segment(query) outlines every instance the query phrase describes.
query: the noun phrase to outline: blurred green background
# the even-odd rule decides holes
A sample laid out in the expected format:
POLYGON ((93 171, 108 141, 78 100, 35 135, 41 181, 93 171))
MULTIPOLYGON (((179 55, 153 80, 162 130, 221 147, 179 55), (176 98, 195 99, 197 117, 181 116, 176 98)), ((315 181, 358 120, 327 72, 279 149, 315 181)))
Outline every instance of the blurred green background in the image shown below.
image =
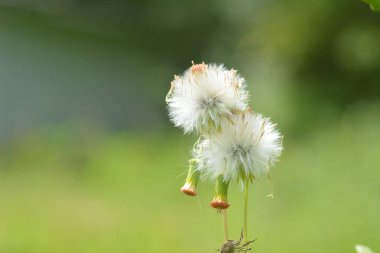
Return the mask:
MULTIPOLYGON (((280 161, 273 171, 274 200, 264 197, 272 191, 267 181, 254 183, 250 197, 249 234, 259 240, 254 243, 254 253, 289 253, 354 252, 354 245, 360 242, 380 253, 380 13, 373 13, 364 2, 337 0, 304 1, 298 0, 272 1, 242 0, 181 1, 167 0, 118 1, 94 0, 0 0, 0 253, 37 252, 216 252, 223 239, 221 216, 208 206, 214 192, 212 182, 202 182, 197 198, 186 197, 179 190, 184 180, 194 136, 185 136, 168 121, 164 99, 174 74, 180 74, 192 64, 190 60, 223 63, 229 68, 235 68, 247 79, 251 93, 251 107, 277 122, 284 137, 284 151, 280 161)), ((231 237, 238 239, 242 226, 242 195, 238 185, 233 185, 230 194, 229 224, 231 237)))

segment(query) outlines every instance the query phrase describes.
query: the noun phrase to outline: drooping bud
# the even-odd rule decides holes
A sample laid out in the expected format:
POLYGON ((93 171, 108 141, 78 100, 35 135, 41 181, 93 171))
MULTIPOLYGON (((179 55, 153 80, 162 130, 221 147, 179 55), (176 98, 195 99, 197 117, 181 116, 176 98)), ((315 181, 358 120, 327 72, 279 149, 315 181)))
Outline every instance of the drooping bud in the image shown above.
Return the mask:
POLYGON ((184 185, 181 189, 182 192, 190 196, 196 196, 197 194, 196 188, 199 181, 200 176, 200 172, 196 169, 196 161, 195 159, 191 159, 190 161, 189 159, 189 165, 188 174, 184 185))
POLYGON ((215 187, 215 195, 213 199, 210 204, 213 208, 215 208, 219 210, 228 208, 230 206, 228 202, 227 196, 228 192, 229 181, 226 181, 222 175, 217 177, 215 187))

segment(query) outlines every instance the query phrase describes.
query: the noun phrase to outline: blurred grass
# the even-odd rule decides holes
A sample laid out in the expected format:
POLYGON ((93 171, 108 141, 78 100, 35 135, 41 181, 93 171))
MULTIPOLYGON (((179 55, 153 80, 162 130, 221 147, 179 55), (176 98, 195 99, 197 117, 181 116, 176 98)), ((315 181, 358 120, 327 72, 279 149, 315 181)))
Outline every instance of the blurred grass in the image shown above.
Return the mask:
MULTIPOLYGON (((207 205, 212 197, 212 183, 206 182, 200 186, 199 198, 184 197, 178 190, 185 176, 186 164, 193 138, 175 133, 158 132, 149 134, 134 132, 107 135, 92 133, 73 133, 67 128, 46 130, 22 137, 1 149, 0 160, 0 252, 157 252, 215 252, 222 240, 221 217, 207 205)), ((380 248, 378 237, 380 230, 379 212, 380 208, 380 114, 376 106, 362 106, 352 110, 333 122, 320 123, 316 129, 301 140, 284 139, 285 151, 279 164, 273 171, 274 200, 264 197, 271 189, 265 181, 256 183, 253 188, 249 221, 251 235, 259 240, 254 244, 256 252, 353 252, 353 245, 359 243, 371 246, 377 252, 380 248)), ((241 226, 242 197, 238 185, 233 185, 230 195, 231 207, 229 212, 231 235, 237 239, 241 226)))

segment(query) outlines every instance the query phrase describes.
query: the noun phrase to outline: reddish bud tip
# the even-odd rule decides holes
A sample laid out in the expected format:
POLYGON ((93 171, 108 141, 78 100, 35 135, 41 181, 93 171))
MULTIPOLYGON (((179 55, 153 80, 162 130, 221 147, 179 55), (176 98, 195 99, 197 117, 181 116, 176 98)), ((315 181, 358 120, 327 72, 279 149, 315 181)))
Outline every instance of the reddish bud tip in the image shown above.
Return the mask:
POLYGON ((193 73, 200 73, 204 72, 206 68, 206 64, 202 63, 203 64, 196 64, 191 67, 192 74, 193 73))
POLYGON ((192 196, 196 196, 197 194, 196 190, 192 187, 188 186, 190 185, 185 184, 181 189, 181 192, 185 193, 187 195, 192 196))
POLYGON ((226 201, 219 199, 213 199, 211 203, 210 202, 211 207, 218 209, 226 209, 230 206, 227 201, 226 201))

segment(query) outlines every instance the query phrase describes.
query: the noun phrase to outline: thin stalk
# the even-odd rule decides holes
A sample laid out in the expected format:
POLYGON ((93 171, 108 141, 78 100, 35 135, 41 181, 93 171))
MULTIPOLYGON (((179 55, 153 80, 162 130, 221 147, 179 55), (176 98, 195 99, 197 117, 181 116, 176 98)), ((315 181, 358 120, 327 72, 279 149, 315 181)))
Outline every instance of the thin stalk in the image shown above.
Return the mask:
POLYGON ((228 239, 228 230, 227 215, 227 209, 223 209, 225 210, 221 210, 222 215, 222 219, 224 232, 224 241, 227 241, 228 239))
POLYGON ((243 225, 244 237, 244 241, 247 242, 248 240, 248 205, 248 196, 249 180, 245 180, 244 193, 244 207, 243 212, 244 210, 243 217, 243 225))

